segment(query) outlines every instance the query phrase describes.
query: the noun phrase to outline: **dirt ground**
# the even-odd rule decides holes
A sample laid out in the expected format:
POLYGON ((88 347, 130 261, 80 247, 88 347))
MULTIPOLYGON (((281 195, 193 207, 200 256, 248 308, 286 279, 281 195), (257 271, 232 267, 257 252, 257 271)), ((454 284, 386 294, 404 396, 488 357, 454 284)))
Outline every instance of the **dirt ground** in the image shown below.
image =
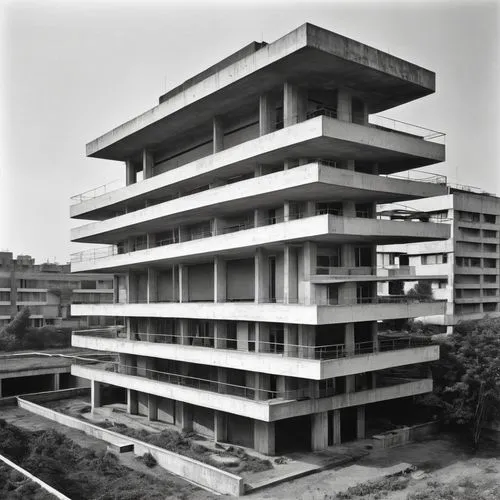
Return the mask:
MULTIPOLYGON (((397 491, 378 497, 373 495, 363 496, 352 496, 350 500, 406 500, 409 493, 427 489, 429 481, 457 484, 468 479, 478 484, 482 490, 491 491, 496 495, 493 488, 500 486, 500 446, 490 445, 481 452, 475 455, 453 437, 448 435, 440 435, 439 439, 412 444, 386 450, 374 451, 354 464, 346 467, 326 471, 275 486, 249 495, 248 499, 284 500, 297 499, 322 500, 335 498, 335 493, 344 492, 351 486, 384 477, 386 468, 403 463, 411 464, 417 467, 417 471, 412 474, 407 488, 402 491, 397 491)), ((492 500, 500 498, 500 496, 491 496, 492 500)))

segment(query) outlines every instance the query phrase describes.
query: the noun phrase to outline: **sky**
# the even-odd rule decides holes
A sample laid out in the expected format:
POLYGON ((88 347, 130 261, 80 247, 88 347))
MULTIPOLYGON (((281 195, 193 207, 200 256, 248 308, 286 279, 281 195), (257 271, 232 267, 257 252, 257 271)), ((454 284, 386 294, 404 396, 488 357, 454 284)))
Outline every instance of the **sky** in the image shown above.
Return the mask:
POLYGON ((38 261, 67 262, 71 253, 90 247, 85 244, 70 243, 70 228, 83 223, 69 219, 70 196, 118 179, 124 183, 124 163, 85 157, 85 145, 111 129, 155 106, 160 95, 252 41, 273 41, 306 22, 337 32, 436 72, 436 94, 387 111, 383 115, 446 133, 447 160, 444 164, 428 166, 423 170, 447 175, 450 182, 474 186, 500 195, 499 132, 500 101, 499 36, 500 0, 410 2, 363 1, 259 1, 165 1, 136 0, 104 1, 0 0, 0 249, 34 256, 38 261))

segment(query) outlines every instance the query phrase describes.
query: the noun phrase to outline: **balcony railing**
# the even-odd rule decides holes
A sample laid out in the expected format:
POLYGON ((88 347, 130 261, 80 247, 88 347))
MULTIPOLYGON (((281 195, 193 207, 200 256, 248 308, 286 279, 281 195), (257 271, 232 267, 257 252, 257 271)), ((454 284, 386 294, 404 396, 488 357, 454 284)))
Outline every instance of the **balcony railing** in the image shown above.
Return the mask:
POLYGON ((317 266, 315 273, 317 275, 344 276, 380 276, 384 277, 403 276, 416 276, 416 266, 401 266, 397 267, 375 266, 341 267, 343 266, 317 266))
POLYGON ((193 333, 183 335, 175 333, 127 333, 121 330, 111 328, 103 329, 73 331, 73 335, 88 337, 120 339, 142 342, 158 343, 176 345, 228 350, 261 354, 273 354, 278 356, 320 360, 326 360, 356 357, 375 353, 431 346, 433 342, 427 337, 412 337, 408 336, 372 341, 356 342, 351 349, 344 344, 314 345, 289 344, 282 342, 274 342, 250 340, 240 341, 233 337, 200 336, 193 333))
POLYGON ((71 197, 72 204, 77 204, 87 200, 93 199, 97 197, 118 189, 123 187, 123 182, 118 179, 112 181, 97 187, 78 194, 71 197))
POLYGON ((388 131, 391 131, 420 138, 426 141, 434 142, 440 144, 445 144, 446 134, 441 132, 408 123, 379 115, 369 115, 369 125, 373 127, 388 131))
POLYGON ((447 185, 447 177, 443 175, 417 170, 410 170, 404 173, 392 174, 381 174, 383 177, 421 182, 447 185))
MULTIPOLYGON (((365 219, 376 220, 365 216, 355 217, 343 216, 341 209, 317 209, 313 213, 309 214, 302 212, 293 213, 288 216, 276 216, 269 218, 263 218, 258 220, 258 225, 256 226, 250 221, 220 229, 206 229, 192 232, 186 235, 181 239, 175 235, 170 238, 163 239, 148 246, 144 241, 134 245, 134 249, 126 252, 123 246, 113 245, 108 245, 104 247, 94 248, 71 254, 71 263, 88 262, 94 262, 100 259, 126 253, 131 253, 149 248, 153 248, 195 240, 219 236, 235 232, 253 229, 260 227, 282 223, 305 218, 313 217, 321 215, 328 215, 350 220, 355 219, 365 219)), ((388 214, 390 213, 385 213, 377 214, 376 218, 380 220, 403 220, 409 223, 434 223, 447 222, 448 220, 436 218, 429 214, 414 216, 406 214, 404 216, 388 214)))

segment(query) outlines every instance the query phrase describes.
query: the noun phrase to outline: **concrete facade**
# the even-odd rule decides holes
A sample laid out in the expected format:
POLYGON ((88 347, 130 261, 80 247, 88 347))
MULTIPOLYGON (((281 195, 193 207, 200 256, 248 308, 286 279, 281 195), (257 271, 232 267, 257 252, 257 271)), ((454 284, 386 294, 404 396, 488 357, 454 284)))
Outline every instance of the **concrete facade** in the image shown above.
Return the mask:
POLYGON ((12 252, 0 252, 0 328, 8 324, 21 308, 28 307, 30 311, 30 324, 34 327, 53 325, 59 327, 73 327, 80 328, 93 326, 106 325, 106 318, 71 317, 70 303, 113 303, 113 276, 100 274, 71 274, 70 265, 60 265, 51 263, 35 264, 35 260, 26 254, 13 259, 12 252))
MULTIPOLYGON (((480 319, 486 316, 495 317, 500 316, 500 198, 465 186, 461 188, 450 187, 448 194, 425 200, 425 205, 422 200, 404 201, 404 207, 409 210, 420 211, 424 209, 436 220, 439 218, 451 228, 451 236, 448 240, 436 241, 431 244, 411 243, 403 245, 384 245, 378 247, 378 265, 397 269, 402 261, 412 271, 413 279, 407 279, 404 283, 405 292, 414 286, 417 279, 430 282, 434 297, 447 301, 445 314, 420 316, 416 319, 441 327, 449 333, 459 321, 480 319)), ((380 210, 400 209, 402 204, 383 205, 380 210)), ((388 293, 388 283, 380 283, 378 293, 388 293)))
MULTIPOLYGON (((73 365, 72 373, 93 380, 94 402, 97 406, 102 383, 127 388, 129 411, 167 422, 223 441, 251 447, 271 455, 282 452, 291 435, 298 435, 296 446, 317 450, 350 438, 341 422, 354 411, 354 437, 365 437, 370 404, 421 394, 433 389, 425 371, 416 379, 395 376, 395 370, 433 361, 440 355, 436 346, 416 344, 411 338, 386 339, 377 334, 378 321, 444 313, 445 301, 425 302, 377 295, 376 245, 448 240, 449 226, 427 221, 396 221, 377 216, 377 204, 442 195, 447 188, 439 182, 426 182, 387 177, 395 173, 445 160, 444 146, 432 140, 440 134, 415 127, 403 130, 373 114, 434 92, 434 73, 308 23, 271 44, 256 44, 199 74, 160 98, 160 105, 87 145, 88 156, 125 161, 126 186, 101 196, 81 196, 71 208, 71 217, 93 221, 72 229, 72 241, 107 244, 102 250, 83 251, 72 256, 72 272, 116 272, 114 304, 81 304, 71 307, 74 315, 100 315, 112 318, 124 328, 74 333, 72 345, 121 353, 113 370, 73 365)), ((388 272, 387 280, 399 278, 388 272)))

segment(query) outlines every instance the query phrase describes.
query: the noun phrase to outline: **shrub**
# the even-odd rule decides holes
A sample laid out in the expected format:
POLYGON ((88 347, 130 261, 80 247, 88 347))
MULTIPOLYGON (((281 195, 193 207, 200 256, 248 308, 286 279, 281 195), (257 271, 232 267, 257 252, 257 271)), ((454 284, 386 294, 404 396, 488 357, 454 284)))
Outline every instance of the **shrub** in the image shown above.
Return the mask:
POLYGON ((143 457, 139 457, 142 462, 149 468, 151 468, 157 465, 157 461, 153 455, 149 452, 146 453, 141 456, 143 457))

